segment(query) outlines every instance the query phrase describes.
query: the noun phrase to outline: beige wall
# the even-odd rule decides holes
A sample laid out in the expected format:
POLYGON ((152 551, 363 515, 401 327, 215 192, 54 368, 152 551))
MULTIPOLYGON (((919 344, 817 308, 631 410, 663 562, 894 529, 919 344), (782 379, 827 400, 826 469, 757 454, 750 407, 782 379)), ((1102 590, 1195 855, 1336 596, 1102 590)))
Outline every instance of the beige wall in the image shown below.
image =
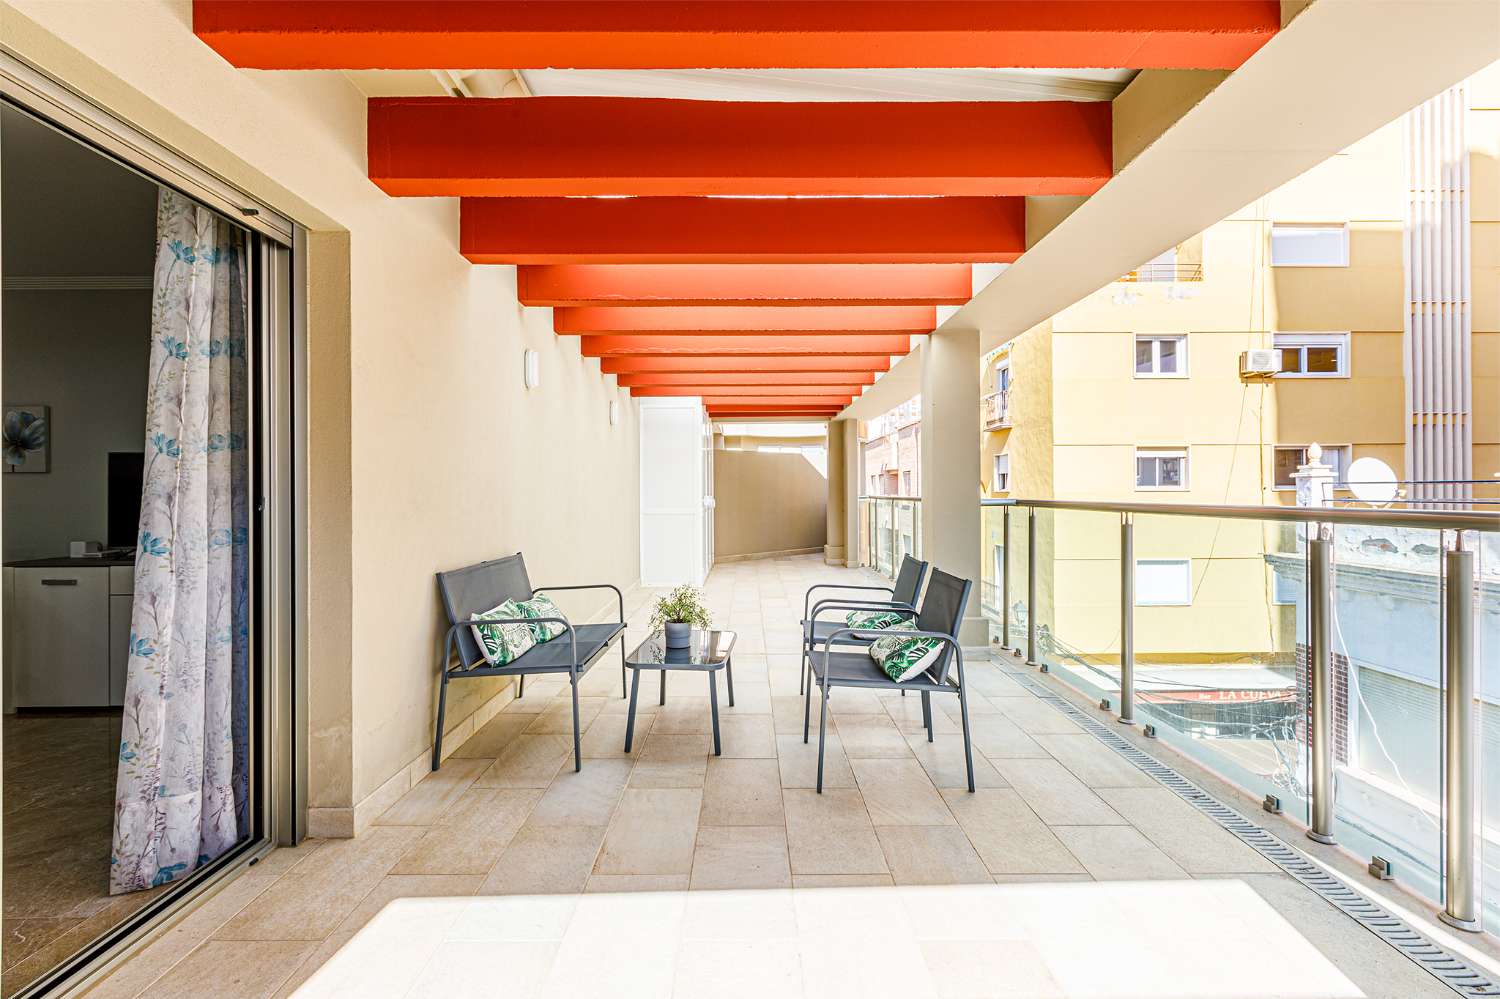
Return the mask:
POLYGON ((828 480, 801 454, 743 451, 715 450, 715 557, 725 559, 782 552, 823 550, 828 540, 828 480))
MULTIPOLYGON (((471 266, 458 253, 458 211, 455 199, 389 199, 365 175, 365 98, 340 74, 236 71, 193 36, 188 2, 19 2, 0 9, 6 41, 29 60, 313 230, 308 259, 310 582, 311 802, 323 831, 353 831, 417 776, 432 735, 441 616, 433 573, 511 551, 524 550, 535 583, 610 581, 627 587, 638 579, 638 439, 636 406, 593 361, 579 357, 578 340, 553 336, 547 310, 527 310, 516 302, 514 268, 471 266), (521 361, 525 346, 541 354, 542 385, 531 393, 522 390, 521 361), (608 403, 621 402, 621 422, 609 425, 608 403)), ((474 710, 500 690, 494 681, 457 684, 449 704, 450 725, 462 735, 474 710)), ((595 595, 559 602, 576 618, 603 611, 606 599, 595 595)))

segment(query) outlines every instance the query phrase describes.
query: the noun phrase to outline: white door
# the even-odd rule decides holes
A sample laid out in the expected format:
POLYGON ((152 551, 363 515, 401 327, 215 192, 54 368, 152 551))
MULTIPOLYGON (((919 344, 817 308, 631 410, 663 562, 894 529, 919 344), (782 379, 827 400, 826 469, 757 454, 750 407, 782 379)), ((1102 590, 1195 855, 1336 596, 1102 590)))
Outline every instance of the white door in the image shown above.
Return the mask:
POLYGON ((700 585, 703 579, 705 557, 703 547, 705 513, 702 465, 702 440, 703 412, 699 399, 665 397, 640 399, 640 510, 641 578, 645 586, 700 585))

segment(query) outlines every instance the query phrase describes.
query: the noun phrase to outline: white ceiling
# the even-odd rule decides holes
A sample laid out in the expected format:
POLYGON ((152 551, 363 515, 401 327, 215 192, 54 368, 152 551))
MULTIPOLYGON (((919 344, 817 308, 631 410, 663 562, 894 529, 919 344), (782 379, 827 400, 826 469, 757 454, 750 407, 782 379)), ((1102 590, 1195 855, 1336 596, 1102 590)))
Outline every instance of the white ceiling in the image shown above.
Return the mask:
POLYGON ((615 96, 737 101, 950 101, 1111 100, 1134 78, 1134 71, 1114 69, 979 69, 633 70, 528 70, 518 74, 505 70, 462 71, 390 70, 346 71, 344 75, 367 96, 443 96, 453 92, 450 81, 457 80, 472 96, 520 96, 519 88, 506 87, 517 74, 536 96, 615 96))
POLYGON ((534 95, 642 97, 746 101, 955 101, 1112 100, 1135 75, 1131 70, 985 69, 851 69, 751 70, 715 69, 681 70, 544 70, 527 70, 521 73, 534 95))

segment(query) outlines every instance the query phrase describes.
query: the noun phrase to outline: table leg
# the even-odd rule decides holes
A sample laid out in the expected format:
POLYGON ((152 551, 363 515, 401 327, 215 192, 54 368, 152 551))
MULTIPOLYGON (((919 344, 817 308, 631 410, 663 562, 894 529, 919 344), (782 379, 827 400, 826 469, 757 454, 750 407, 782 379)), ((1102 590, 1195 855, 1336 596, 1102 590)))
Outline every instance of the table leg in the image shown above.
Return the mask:
POLYGON ((732 657, 726 657, 726 668, 725 666, 728 695, 728 701, 729 707, 734 707, 735 702, 734 697, 732 669, 732 657))
POLYGON ((628 754, 631 750, 633 739, 633 732, 636 712, 637 697, 641 670, 637 669, 633 671, 630 687, 630 697, 627 716, 627 728, 625 736, 624 752, 628 754))
POLYGON ((722 756, 721 747, 717 692, 717 670, 710 670, 708 674, 709 678, 711 717, 713 740, 713 750, 715 756, 722 756))
POLYGON ((659 705, 665 706, 666 687, 667 671, 663 669, 660 673, 660 686, 659 705))

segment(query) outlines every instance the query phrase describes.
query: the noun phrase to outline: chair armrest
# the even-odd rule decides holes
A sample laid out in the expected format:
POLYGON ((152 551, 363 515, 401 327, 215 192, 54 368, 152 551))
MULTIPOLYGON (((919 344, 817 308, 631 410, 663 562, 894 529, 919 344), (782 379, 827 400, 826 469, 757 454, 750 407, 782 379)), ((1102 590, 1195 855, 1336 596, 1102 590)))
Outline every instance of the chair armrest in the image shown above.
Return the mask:
POLYGON ((618 623, 625 624, 623 609, 623 593, 617 586, 607 583, 599 584, 584 584, 561 586, 548 586, 534 588, 532 592, 533 598, 536 594, 548 591, 571 591, 601 589, 608 589, 613 590, 617 598, 619 617, 618 623))
POLYGON ((875 591, 888 593, 894 596, 894 588, 873 585, 826 584, 815 584, 806 591, 804 602, 804 617, 808 616, 812 592, 822 589, 858 590, 865 591, 875 591))
POLYGON ((825 610, 838 609, 847 611, 862 610, 887 610, 901 612, 908 612, 913 615, 917 612, 910 604, 896 601, 841 601, 837 598, 829 598, 814 604, 810 615, 806 620, 810 622, 816 620, 819 614, 825 610))
MULTIPOLYGON (((929 638, 937 639, 952 648, 958 665, 960 686, 962 684, 962 650, 957 640, 951 635, 942 632, 915 630, 889 630, 881 633, 880 637, 929 638)), ((824 675, 827 675, 829 654, 836 639, 845 634, 856 635, 859 629, 848 628, 840 630, 829 637, 823 653, 824 675)), ((937 682, 944 682, 944 677, 938 677, 937 682)))

